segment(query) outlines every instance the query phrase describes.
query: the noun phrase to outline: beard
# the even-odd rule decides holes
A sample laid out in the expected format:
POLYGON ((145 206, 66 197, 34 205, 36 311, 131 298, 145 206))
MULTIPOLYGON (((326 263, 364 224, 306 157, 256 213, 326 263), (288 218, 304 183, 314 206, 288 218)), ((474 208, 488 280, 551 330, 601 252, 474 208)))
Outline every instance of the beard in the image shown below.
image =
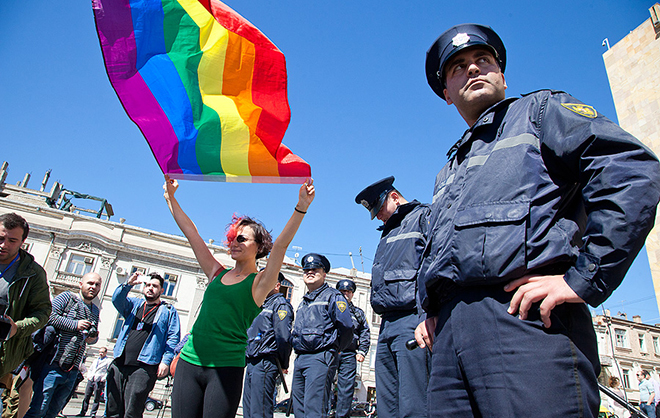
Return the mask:
POLYGON ((145 296, 145 300, 150 304, 156 301, 157 301, 159 296, 154 294, 155 295, 148 296, 150 295, 143 295, 145 296))

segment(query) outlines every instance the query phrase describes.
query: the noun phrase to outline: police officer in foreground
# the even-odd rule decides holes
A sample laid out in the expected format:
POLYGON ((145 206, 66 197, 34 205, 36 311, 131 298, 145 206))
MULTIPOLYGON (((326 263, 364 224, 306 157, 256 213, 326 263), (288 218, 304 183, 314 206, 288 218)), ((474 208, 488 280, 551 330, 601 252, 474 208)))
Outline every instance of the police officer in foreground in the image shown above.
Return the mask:
POLYGON ((382 316, 375 362, 378 403, 378 414, 381 418, 426 417, 426 393, 429 375, 429 360, 426 350, 408 350, 404 344, 414 337, 415 328, 421 319, 417 305, 417 273, 427 241, 429 206, 416 200, 409 202, 393 187, 394 177, 389 176, 368 186, 357 195, 355 200, 369 210, 372 221, 375 217, 384 223, 378 229, 382 232, 372 268, 371 303, 374 312, 382 316))
POLYGON ((278 281, 274 288, 267 296, 260 313, 254 320, 247 332, 248 340, 246 351, 246 367, 244 384, 243 405, 243 417, 260 418, 273 417, 276 385, 278 374, 283 379, 288 368, 291 351, 290 338, 293 319, 293 308, 280 291, 284 276, 279 272, 278 281))
POLYGON ((353 337, 352 341, 348 347, 340 352, 337 373, 337 401, 335 418, 346 418, 350 416, 357 370, 357 362, 363 362, 369 350, 370 344, 370 329, 364 311, 352 303, 353 296, 356 290, 356 286, 355 282, 349 279, 342 279, 337 283, 336 287, 346 299, 349 305, 349 309, 353 325, 353 337))
POLYGON ((303 278, 308 290, 298 308, 296 314, 296 319, 292 332, 292 345, 297 355, 295 362, 292 388, 293 410, 296 418, 326 416, 332 380, 336 371, 338 353, 348 347, 353 337, 353 325, 347 301, 338 290, 330 287, 325 281, 326 275, 330 270, 330 263, 325 256, 311 252, 302 258, 303 278))
POLYGON ((429 318, 415 330, 419 345, 433 344, 432 373, 429 385, 429 417, 597 417, 600 400, 596 378, 600 371, 597 344, 587 303, 596 307, 608 297, 620 283, 654 223, 660 192, 659 162, 650 150, 594 109, 563 92, 542 90, 517 98, 505 98, 506 51, 500 38, 490 27, 466 24, 450 28, 437 39, 427 53, 426 72, 431 89, 449 104, 453 104, 470 127, 449 152, 449 161, 436 177, 431 221, 432 233, 428 256, 424 259, 419 278, 420 298, 429 318))

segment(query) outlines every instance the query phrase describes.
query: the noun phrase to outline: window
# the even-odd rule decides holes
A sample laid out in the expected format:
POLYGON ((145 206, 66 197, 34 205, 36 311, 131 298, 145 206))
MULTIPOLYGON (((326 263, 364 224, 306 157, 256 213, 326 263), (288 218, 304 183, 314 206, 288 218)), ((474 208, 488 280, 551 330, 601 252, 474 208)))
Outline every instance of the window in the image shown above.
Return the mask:
POLYGON ((29 253, 30 252, 31 244, 26 242, 25 242, 20 246, 22 247, 20 248, 29 253))
POLYGON ((630 389, 630 370, 628 369, 622 369, 623 381, 623 387, 626 389, 630 389))
POLYGON ((94 257, 80 255, 78 254, 71 254, 67 265, 66 272, 69 273, 81 276, 92 271, 93 266, 94 262, 94 257))
POLYGON ((380 315, 374 312, 372 312, 372 325, 380 325, 381 321, 381 319, 380 315))
POLYGON ((647 352, 645 341, 645 335, 640 333, 638 333, 638 337, 640 352, 645 353, 647 352))
POLYGON ((164 283, 163 285, 164 289, 163 296, 173 296, 175 287, 178 280, 178 275, 168 273, 164 273, 164 283))
POLYGON ((653 347, 655 354, 660 354, 660 344, 659 337, 655 336, 652 338, 653 347))
POLYGON ((291 300, 294 286, 293 285, 289 280, 285 279, 284 279, 281 284, 280 291, 284 296, 289 303, 291 303, 291 300))
MULTIPOLYGON (((133 275, 133 274, 137 272, 140 274, 146 274, 146 267, 136 266, 132 266, 129 276, 129 277, 133 275)), ((139 291, 140 291, 142 287, 142 283, 137 283, 133 288, 134 290, 139 291)))
POLYGON ((116 340, 118 337, 122 327, 123 327, 124 322, 124 318, 120 315, 118 315, 112 335, 112 339, 116 340))
POLYGON ((130 275, 135 274, 133 273, 137 272, 141 274, 145 274, 146 272, 146 268, 144 267, 137 266, 133 266, 131 269, 130 275))
POLYGON ((615 329, 616 345, 616 347, 627 348, 629 348, 626 331, 621 329, 615 329))

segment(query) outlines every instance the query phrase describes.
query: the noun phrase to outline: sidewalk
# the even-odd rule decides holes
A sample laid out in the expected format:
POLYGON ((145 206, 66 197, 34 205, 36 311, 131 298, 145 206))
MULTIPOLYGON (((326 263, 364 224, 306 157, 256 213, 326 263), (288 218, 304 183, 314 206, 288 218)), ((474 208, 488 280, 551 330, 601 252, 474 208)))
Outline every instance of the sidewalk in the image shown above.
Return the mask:
MULTIPOLYGON (((82 401, 85 394, 77 393, 78 398, 72 398, 69 403, 65 407, 63 413, 68 417, 72 417, 80 413, 82 401)), ((153 411, 144 411, 144 418, 171 418, 171 412, 169 402, 164 411, 162 410, 156 409, 153 411)), ((104 412, 105 408, 105 404, 101 403, 98 411, 97 412, 97 418, 103 417, 104 412)), ((91 410, 91 403, 90 408, 91 410)))
MULTIPOLYGON (((68 417, 72 417, 80 413, 82 401, 85 394, 77 393, 78 398, 72 398, 68 404, 65 407, 63 413, 68 417)), ((171 413, 169 401, 168 404, 164 411, 157 409, 153 411, 144 411, 144 418, 171 418, 171 413)), ((97 414, 97 418, 102 418, 105 408, 105 404, 101 403, 97 414)), ((274 418, 286 418, 284 413, 275 412, 274 418)), ((238 417, 242 417, 242 409, 240 406, 236 416, 238 417)), ((290 418, 294 417, 292 413, 290 418)))

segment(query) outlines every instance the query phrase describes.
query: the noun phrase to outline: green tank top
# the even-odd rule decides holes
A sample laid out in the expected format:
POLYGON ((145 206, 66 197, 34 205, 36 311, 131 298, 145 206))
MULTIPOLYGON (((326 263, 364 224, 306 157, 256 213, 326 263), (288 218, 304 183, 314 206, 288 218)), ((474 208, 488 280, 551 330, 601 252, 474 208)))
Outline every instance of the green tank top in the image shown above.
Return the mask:
POLYGON ((245 367, 245 354, 247 343, 247 330, 261 310, 255 303, 252 293, 252 286, 257 273, 251 274, 240 282, 230 285, 224 285, 220 279, 230 270, 226 268, 210 283, 205 292, 199 314, 192 328, 190 336, 181 352, 180 357, 191 364, 207 367, 245 367))

